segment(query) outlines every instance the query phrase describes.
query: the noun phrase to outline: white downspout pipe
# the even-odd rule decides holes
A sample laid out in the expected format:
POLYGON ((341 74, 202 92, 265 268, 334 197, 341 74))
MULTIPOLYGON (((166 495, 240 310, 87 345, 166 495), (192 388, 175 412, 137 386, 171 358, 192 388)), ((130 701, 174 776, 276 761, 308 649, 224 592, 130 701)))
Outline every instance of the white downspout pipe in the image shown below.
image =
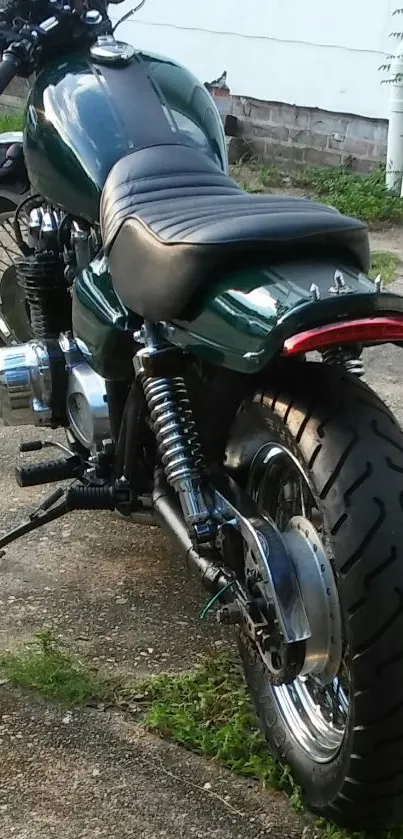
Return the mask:
POLYGON ((391 80, 397 80, 391 82, 391 89, 389 103, 389 124, 386 173, 386 185, 388 190, 400 196, 402 190, 403 170, 403 39, 397 49, 396 54, 391 63, 390 72, 390 76, 391 80))

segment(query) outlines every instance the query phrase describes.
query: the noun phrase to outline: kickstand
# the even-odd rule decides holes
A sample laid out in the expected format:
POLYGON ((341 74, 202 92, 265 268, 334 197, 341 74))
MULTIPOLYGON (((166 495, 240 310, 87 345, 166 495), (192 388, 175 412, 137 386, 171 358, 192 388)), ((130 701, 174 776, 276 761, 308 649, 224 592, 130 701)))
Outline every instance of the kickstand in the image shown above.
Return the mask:
POLYGON ((67 499, 65 490, 59 488, 40 505, 34 512, 30 514, 29 519, 10 531, 4 536, 0 538, 0 557, 4 557, 5 553, 2 549, 14 541, 30 532, 67 514, 70 510, 67 499), (62 499, 61 503, 56 503, 62 499))

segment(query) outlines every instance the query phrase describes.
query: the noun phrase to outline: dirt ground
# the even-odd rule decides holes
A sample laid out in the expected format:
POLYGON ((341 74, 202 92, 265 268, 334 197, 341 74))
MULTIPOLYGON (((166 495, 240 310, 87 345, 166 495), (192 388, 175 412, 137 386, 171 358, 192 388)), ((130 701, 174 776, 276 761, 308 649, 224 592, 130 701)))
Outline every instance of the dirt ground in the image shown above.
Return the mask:
POLYGON ((403 229, 395 226, 391 226, 382 230, 371 232, 371 247, 373 251, 388 251, 393 253, 403 261, 403 229))
MULTIPOLYGON (((295 815, 283 797, 236 778, 220 768, 145 733, 141 726, 117 713, 85 709, 68 714, 61 708, 0 684, 0 834, 3 839, 44 839, 62 836, 66 839, 123 839, 127 837, 181 839, 250 839, 260 837, 301 837, 311 833, 304 818, 295 815)), ((198 617, 205 598, 195 581, 183 569, 182 560, 158 531, 128 524, 111 514, 75 514, 12 545, 1 564, 0 613, 0 651, 16 647, 44 625, 51 625, 56 634, 106 672, 142 673, 189 669, 211 648, 222 648, 232 640, 214 624, 201 625, 198 617)), ((20 440, 32 437, 32 431, 0 428, 0 534, 16 522, 47 493, 47 489, 20 490, 12 476, 20 440)), ((402 355, 397 349, 386 347, 367 352, 367 378, 403 422, 402 355)), ((373 248, 395 250, 403 257, 397 231, 373 236, 373 248)), ((399 278, 393 288, 403 294, 403 279, 399 278)))

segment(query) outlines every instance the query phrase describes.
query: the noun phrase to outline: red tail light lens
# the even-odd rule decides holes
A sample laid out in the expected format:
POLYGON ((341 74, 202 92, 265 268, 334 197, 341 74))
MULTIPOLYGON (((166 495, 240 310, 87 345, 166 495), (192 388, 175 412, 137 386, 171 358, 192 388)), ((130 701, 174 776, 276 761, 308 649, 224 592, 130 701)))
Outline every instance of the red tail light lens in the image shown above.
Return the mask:
POLYGON ((283 353, 288 356, 325 348, 334 345, 341 345, 351 343, 384 343, 396 341, 403 341, 403 316, 388 316, 346 321, 319 327, 296 334, 286 339, 283 346, 283 353))

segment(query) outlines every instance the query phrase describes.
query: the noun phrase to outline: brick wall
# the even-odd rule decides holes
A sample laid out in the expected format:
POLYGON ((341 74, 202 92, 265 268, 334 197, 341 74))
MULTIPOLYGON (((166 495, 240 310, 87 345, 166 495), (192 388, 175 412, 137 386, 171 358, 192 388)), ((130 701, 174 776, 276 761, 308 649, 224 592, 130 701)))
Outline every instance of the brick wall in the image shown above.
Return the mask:
MULTIPOLYGON (((388 124, 386 120, 377 120, 272 102, 267 102, 244 97, 231 96, 230 114, 237 118, 237 133, 241 142, 235 142, 233 156, 239 159, 245 152, 257 156, 261 160, 284 164, 315 166, 347 165, 357 172, 366 172, 386 158, 388 124)), ((28 82, 24 80, 14 80, 0 100, 0 112, 19 111, 23 109, 28 93, 28 82)))
POLYGON ((332 166, 347 165, 359 172, 369 171, 374 165, 385 161, 386 155, 388 124, 386 120, 375 120, 357 116, 335 113, 314 109, 257 100, 244 97, 232 96, 231 107, 231 114, 238 118, 238 127, 244 148, 261 159, 282 164, 289 162, 297 165, 332 166))

